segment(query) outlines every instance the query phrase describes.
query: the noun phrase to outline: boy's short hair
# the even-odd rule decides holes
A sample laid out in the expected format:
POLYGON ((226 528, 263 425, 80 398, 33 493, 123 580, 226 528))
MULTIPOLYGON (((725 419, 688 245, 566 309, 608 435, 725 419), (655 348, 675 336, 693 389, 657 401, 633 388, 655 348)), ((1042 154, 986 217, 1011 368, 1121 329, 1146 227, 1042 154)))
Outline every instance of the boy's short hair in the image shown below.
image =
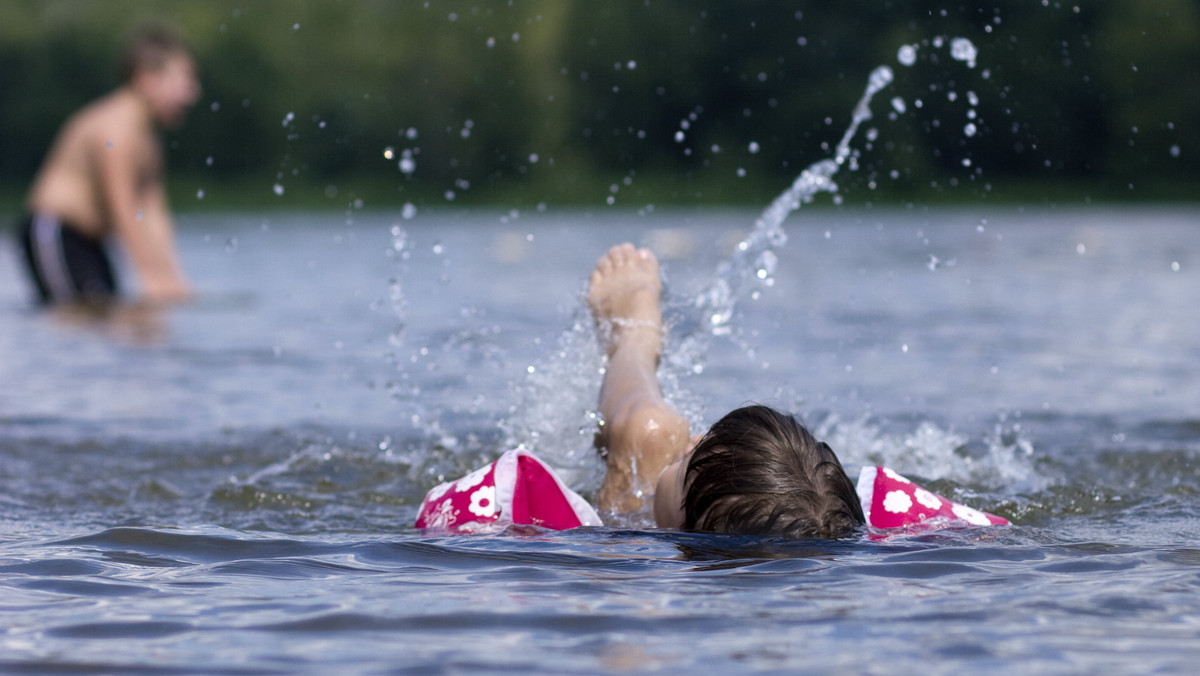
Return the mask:
POLYGON ((191 52, 189 45, 178 32, 166 24, 158 23, 147 23, 137 28, 126 41, 118 65, 121 83, 130 83, 137 73, 144 71, 155 71, 161 68, 170 57, 181 54, 190 56, 191 52))
POLYGON ((684 529, 718 533, 833 538, 845 537, 866 522, 855 489, 835 454, 826 443, 817 441, 806 428, 793 417, 765 406, 754 405, 736 409, 717 421, 696 445, 685 474, 684 529))

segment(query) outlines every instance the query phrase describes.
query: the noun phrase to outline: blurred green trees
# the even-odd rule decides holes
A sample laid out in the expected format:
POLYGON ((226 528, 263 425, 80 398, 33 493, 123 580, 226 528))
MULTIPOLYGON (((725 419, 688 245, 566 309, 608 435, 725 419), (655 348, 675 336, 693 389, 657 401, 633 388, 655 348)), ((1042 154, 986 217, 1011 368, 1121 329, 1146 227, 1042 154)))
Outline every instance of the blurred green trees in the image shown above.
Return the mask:
POLYGON ((1200 7, 1194 0, 936 2, 869 0, 838 2, 607 0, 416 1, 392 0, 210 0, 203 2, 135 0, 5 0, 0 15, 0 194, 19 197, 64 117, 116 84, 112 65, 124 35, 143 19, 162 18, 178 25, 195 47, 206 92, 184 130, 169 138, 172 185, 195 205, 201 189, 210 205, 249 200, 269 206, 330 201, 332 207, 364 194, 372 204, 455 199, 461 201, 622 203, 769 200, 804 167, 836 144, 873 67, 890 64, 898 77, 874 102, 875 117, 854 144, 862 153, 857 171, 838 176, 848 198, 859 202, 921 199, 1038 199, 1063 194, 1101 199, 1193 198, 1200 169, 1200 7), (967 36, 980 50, 973 69, 933 45, 938 37, 967 36), (919 44, 917 65, 903 68, 895 57, 901 44, 919 44), (905 103, 902 115, 888 101, 895 96, 905 103), (401 172, 400 160, 409 159, 416 170, 401 172))

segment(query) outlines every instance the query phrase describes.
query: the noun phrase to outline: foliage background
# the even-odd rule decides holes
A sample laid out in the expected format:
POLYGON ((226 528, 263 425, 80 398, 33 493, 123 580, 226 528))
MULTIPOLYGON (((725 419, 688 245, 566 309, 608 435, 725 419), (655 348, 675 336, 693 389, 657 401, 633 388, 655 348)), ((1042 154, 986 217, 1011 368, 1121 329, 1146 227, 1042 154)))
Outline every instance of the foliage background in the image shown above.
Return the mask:
POLYGON ((1200 5, 1190 0, 932 2, 868 0, 836 2, 609 0, 414 1, 337 0, 5 0, 0 12, 0 204, 14 209, 58 127, 73 110, 115 86, 115 56, 130 28, 147 19, 162 18, 181 28, 198 55, 205 92, 184 129, 168 138, 172 190, 176 208, 341 205, 360 199, 371 205, 445 203, 537 204, 764 203, 838 141, 872 68, 887 63, 898 78, 874 103, 876 143, 859 136, 860 169, 839 176, 846 201, 882 203, 995 200, 1032 201, 1194 200, 1200 164, 1200 5), (978 65, 970 70, 928 41, 961 34, 979 47, 978 65), (899 45, 924 42, 917 65, 906 69, 895 62, 899 45), (965 136, 968 90, 978 94, 979 134, 965 136), (887 119, 893 95, 908 102, 907 113, 887 119), (408 176, 396 164, 407 149, 417 168, 408 176), (687 119, 684 143, 675 139, 687 119))

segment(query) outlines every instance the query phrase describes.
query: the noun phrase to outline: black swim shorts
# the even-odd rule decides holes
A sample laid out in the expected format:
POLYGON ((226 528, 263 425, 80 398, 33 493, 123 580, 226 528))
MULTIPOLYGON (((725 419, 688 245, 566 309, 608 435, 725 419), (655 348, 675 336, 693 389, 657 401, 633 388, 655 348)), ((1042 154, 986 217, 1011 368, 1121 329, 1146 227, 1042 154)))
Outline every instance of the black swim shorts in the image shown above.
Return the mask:
POLYGON ((55 216, 41 214, 24 217, 19 223, 18 234, 24 252, 28 270, 43 303, 60 303, 80 301, 94 302, 111 300, 117 295, 118 287, 112 264, 103 243, 85 236, 73 227, 67 227, 55 216))

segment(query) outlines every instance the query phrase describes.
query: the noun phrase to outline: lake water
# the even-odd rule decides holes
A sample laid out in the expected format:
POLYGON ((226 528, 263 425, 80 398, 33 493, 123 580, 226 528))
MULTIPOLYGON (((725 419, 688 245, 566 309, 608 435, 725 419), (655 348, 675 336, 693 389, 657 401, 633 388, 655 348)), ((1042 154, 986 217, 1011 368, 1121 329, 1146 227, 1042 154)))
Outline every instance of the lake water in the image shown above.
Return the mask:
POLYGON ((0 671, 75 673, 415 673, 528 672, 1191 673, 1200 657, 1200 322, 1197 318, 1200 210, 1166 208, 800 210, 773 267, 735 269, 750 276, 719 336, 693 305, 757 214, 750 211, 439 211, 404 220, 397 212, 183 216, 180 247, 201 300, 163 314, 109 320, 33 312, 9 240, 0 247, 0 671), (664 262, 672 340, 662 372, 669 394, 699 428, 740 403, 758 401, 797 411, 850 465, 883 462, 945 495, 1007 517, 1016 525, 829 542, 730 537, 657 531, 635 516, 595 529, 446 537, 420 533, 411 526, 424 490, 522 443, 535 449, 587 496, 599 486, 600 466, 590 445, 601 362, 581 300, 586 275, 605 248, 623 240, 651 243, 664 262))

